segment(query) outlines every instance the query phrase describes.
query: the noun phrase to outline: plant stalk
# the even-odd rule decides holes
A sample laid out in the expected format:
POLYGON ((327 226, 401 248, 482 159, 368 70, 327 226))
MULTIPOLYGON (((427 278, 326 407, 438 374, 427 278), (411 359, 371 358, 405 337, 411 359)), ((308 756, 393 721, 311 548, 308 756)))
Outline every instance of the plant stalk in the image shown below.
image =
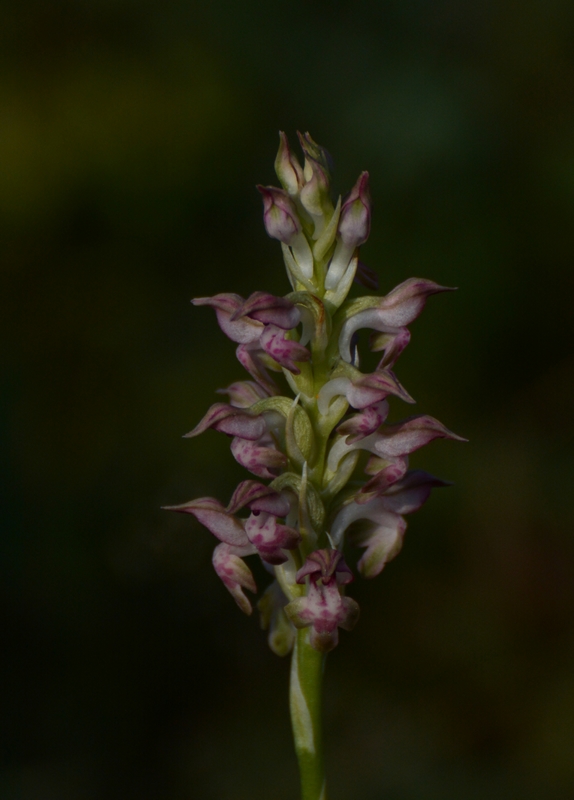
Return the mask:
POLYGON ((308 629, 298 630, 292 656, 290 682, 290 708, 295 748, 299 764, 301 784, 301 800, 326 800, 326 793, 322 751, 321 698, 321 687, 324 668, 325 656, 310 645, 308 629))

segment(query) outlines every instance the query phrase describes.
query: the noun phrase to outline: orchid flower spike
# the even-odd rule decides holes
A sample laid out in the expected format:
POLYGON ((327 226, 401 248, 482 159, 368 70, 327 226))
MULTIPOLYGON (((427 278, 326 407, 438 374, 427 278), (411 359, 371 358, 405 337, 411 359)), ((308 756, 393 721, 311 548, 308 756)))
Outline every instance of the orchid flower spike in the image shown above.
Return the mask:
POLYGON ((367 242, 371 228, 372 210, 368 172, 363 171, 345 198, 335 198, 331 192, 332 158, 308 133, 297 134, 304 159, 300 162, 282 131, 274 168, 282 187, 258 186, 263 202, 263 223, 268 236, 279 241, 291 290, 282 298, 260 290, 247 297, 228 292, 193 299, 193 305, 213 308, 221 330, 235 343, 237 359, 248 375, 217 392, 228 397, 213 404, 186 437, 228 435, 233 458, 251 475, 240 482, 226 507, 214 497, 204 497, 167 508, 190 515, 217 539, 212 561, 216 574, 244 614, 252 614, 251 595, 259 591, 248 559, 259 559, 271 580, 256 603, 272 650, 283 657, 292 651, 291 709, 295 742, 301 765, 303 796, 308 800, 325 800, 325 787, 320 760, 318 695, 324 654, 338 645, 340 629, 350 632, 359 618, 359 605, 345 593, 356 572, 367 578, 375 578, 402 548, 406 529, 405 516, 420 508, 434 489, 448 484, 422 470, 409 468, 409 454, 438 439, 465 441, 433 417, 421 413, 390 424, 386 421, 393 402, 415 403, 392 369, 410 341, 409 325, 421 314, 429 297, 451 290, 431 280, 411 277, 383 296, 368 295, 347 299, 354 281, 375 292, 378 286, 377 274, 359 260, 359 249, 367 242), (370 348, 382 356, 374 372, 360 371, 357 331, 371 329, 370 348), (344 557, 349 543, 364 550, 355 565, 344 557), (357 472, 362 451, 364 474, 357 472))
POLYGON ((211 429, 229 436, 232 456, 256 478, 242 481, 227 508, 214 498, 203 498, 170 508, 193 516, 219 540, 214 556, 215 570, 242 610, 252 611, 244 590, 256 591, 252 573, 243 558, 260 557, 274 576, 276 589, 269 590, 261 608, 273 642, 279 629, 281 645, 273 645, 276 652, 287 652, 295 640, 295 627, 308 632, 311 646, 324 651, 336 646, 339 628, 350 629, 358 617, 357 605, 342 593, 352 574, 342 554, 346 538, 366 549, 357 566, 366 577, 377 575, 400 548, 406 525, 402 515, 416 510, 442 482, 417 470, 408 472, 408 455, 437 438, 462 440, 434 418, 420 413, 390 426, 386 421, 392 399, 415 402, 391 370, 410 340, 409 324, 419 316, 430 296, 449 290, 434 281, 412 277, 382 297, 371 295, 346 300, 354 278, 376 289, 377 275, 358 260, 358 250, 367 241, 371 227, 372 211, 368 172, 362 172, 348 194, 336 203, 331 194, 332 157, 306 133, 298 135, 304 162, 295 156, 283 131, 274 168, 283 187, 257 186, 263 200, 263 222, 268 235, 280 241, 292 292, 281 298, 259 290, 246 299, 231 292, 193 299, 194 305, 214 308, 220 328, 237 346, 237 357, 249 376, 219 391, 228 395, 228 402, 216 402, 187 436, 193 438, 211 429), (371 328, 371 349, 383 354, 375 373, 360 372, 355 340, 358 329, 371 328), (349 496, 348 483, 355 470, 360 450, 370 454, 365 479, 349 496), (298 399, 291 400, 270 373, 281 374, 298 399), (359 534, 352 525, 364 520, 359 534))

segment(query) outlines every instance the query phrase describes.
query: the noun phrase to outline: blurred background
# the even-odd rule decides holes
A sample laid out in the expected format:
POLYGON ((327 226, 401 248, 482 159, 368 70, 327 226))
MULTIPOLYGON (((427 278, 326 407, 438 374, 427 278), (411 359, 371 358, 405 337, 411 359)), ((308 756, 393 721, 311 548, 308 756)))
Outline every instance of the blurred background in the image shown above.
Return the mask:
POLYGON ((9 800, 293 800, 299 791, 287 710, 288 663, 271 654, 256 617, 243 617, 211 569, 212 536, 191 518, 159 511, 160 506, 211 494, 226 502, 237 482, 248 475, 231 458, 226 437, 211 431, 196 440, 182 440, 227 383, 245 376, 210 309, 190 307, 189 298, 225 291, 287 293, 279 246, 265 235, 256 183, 277 183, 272 170, 280 130, 307 130, 335 156, 335 189, 345 193, 363 168, 370 171, 374 205, 373 231, 361 258, 378 272, 382 293, 413 274, 459 287, 457 294, 432 297, 398 366, 398 375, 424 411, 470 439, 469 445, 438 441, 418 454, 413 463, 454 482, 411 518, 403 552, 374 582, 357 581, 351 591, 363 607, 360 623, 329 658, 325 702, 326 749, 332 800, 570 799, 574 794, 574 582, 572 422, 574 293, 574 6, 567 0, 435 0, 308 0, 283 6, 255 1, 6 0, 0 32, 0 243, 3 346, 1 353, 2 508, 0 797, 9 800))

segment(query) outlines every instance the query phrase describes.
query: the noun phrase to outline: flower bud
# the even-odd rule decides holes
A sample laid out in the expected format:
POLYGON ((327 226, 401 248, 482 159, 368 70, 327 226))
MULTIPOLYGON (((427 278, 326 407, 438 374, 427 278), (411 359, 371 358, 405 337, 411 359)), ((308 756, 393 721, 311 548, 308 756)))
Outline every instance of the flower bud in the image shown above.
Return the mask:
POLYGON ((304 183, 303 170, 297 158, 291 152, 287 138, 284 132, 280 131, 280 143, 279 148, 275 162, 275 172, 282 185, 289 195, 296 196, 299 192, 304 183))
POLYGON ((306 176, 309 175, 301 191, 300 196, 302 205, 315 221, 316 227, 320 219, 322 223, 319 230, 319 234, 323 231, 325 221, 323 218, 327 212, 330 216, 333 212, 333 208, 330 196, 329 177, 324 167, 317 161, 311 157, 307 157, 305 162, 306 166, 306 176))
POLYGON ((258 184, 257 188, 263 197, 264 211, 264 224, 269 236, 290 245, 301 230, 301 226, 297 214, 296 208, 289 196, 284 190, 273 187, 264 187, 258 184))
POLYGON ((310 159, 318 163, 322 167, 327 179, 330 178, 330 173, 332 172, 333 162, 331 155, 326 149, 316 143, 307 131, 304 135, 297 131, 298 138, 306 160, 305 179, 309 181, 311 177, 310 166, 308 163, 310 159))
POLYGON ((342 206, 338 232, 344 244, 353 248, 361 245, 367 240, 370 231, 371 215, 371 201, 369 187, 369 173, 363 171, 342 206))

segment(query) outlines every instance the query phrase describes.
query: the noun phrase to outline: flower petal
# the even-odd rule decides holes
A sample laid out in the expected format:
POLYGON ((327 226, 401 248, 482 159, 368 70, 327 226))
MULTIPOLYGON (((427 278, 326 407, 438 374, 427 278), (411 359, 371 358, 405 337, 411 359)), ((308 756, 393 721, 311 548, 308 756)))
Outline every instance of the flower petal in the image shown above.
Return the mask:
POLYGON ((411 513, 419 509, 429 497, 432 488, 448 486, 450 483, 437 478, 422 470, 411 470, 399 481, 393 484, 380 500, 387 509, 398 514, 406 514, 411 513))
POLYGON ((259 384, 254 381, 245 380, 247 381, 238 381, 231 384, 227 388, 215 390, 219 394, 228 394, 231 405, 238 408, 248 408, 260 400, 269 396, 268 391, 259 384))
POLYGON ((278 523, 276 517, 271 514, 256 511, 252 513, 245 523, 245 531, 249 540, 256 548, 263 560, 271 564, 281 564, 288 560, 286 556, 282 549, 294 549, 302 539, 298 531, 285 525, 278 523))
POLYGON ((223 403, 217 403, 212 405, 204 417, 193 430, 186 434, 184 438, 192 438, 211 428, 229 435, 252 440, 258 439, 268 430, 263 416, 250 414, 247 410, 223 403))
POLYGON ((304 583, 307 576, 312 576, 313 581, 321 578, 324 584, 333 581, 339 584, 346 584, 352 582, 354 579, 352 572, 346 563, 341 552, 336 549, 321 549, 312 552, 307 558, 305 563, 301 569, 296 573, 296 582, 300 584, 304 583))
POLYGON ((409 403, 415 402, 398 380, 391 370, 386 369, 363 375, 359 378, 353 381, 347 392, 347 399, 354 408, 361 409, 381 400, 390 395, 394 395, 409 403))
POLYGON ((369 344, 372 352, 379 352, 384 351, 384 355, 377 367, 378 370, 392 367, 396 362, 402 352, 410 342, 411 334, 407 327, 402 327, 393 332, 376 332, 371 335, 369 344))
POLYGON ((309 360, 311 356, 308 350, 297 342, 286 339, 284 330, 275 325, 267 324, 260 338, 260 343, 265 352, 275 360, 279 364, 287 369, 294 374, 300 374, 300 369, 296 366, 295 362, 303 362, 309 360))
POLYGON ((238 484, 226 509, 229 514, 234 514, 242 508, 259 499, 268 495, 276 495, 277 493, 274 489, 259 482, 249 479, 238 484))
POLYGON ((234 546, 244 546, 249 544, 242 522, 229 513, 216 498, 204 497, 175 506, 164 507, 165 509, 194 515, 199 522, 221 541, 234 546))
POLYGON ((342 206, 338 231, 339 236, 344 243, 356 247, 362 245, 368 238, 370 230, 371 218, 371 200, 369 186, 369 172, 362 172, 349 194, 345 199, 342 206))
POLYGON ((359 329, 368 328, 391 334, 397 334, 399 328, 405 327, 417 318, 422 311, 428 296, 445 291, 453 291, 448 287, 443 287, 432 281, 415 278, 411 278, 399 285, 386 296, 378 300, 369 298, 362 298, 368 305, 345 319, 339 337, 339 346, 341 357, 348 362, 352 362, 351 344, 354 335, 359 329))
MULTIPOLYGON (((375 457, 370 460, 370 464, 374 461, 380 462, 384 465, 374 473, 372 478, 368 481, 363 486, 355 496, 355 502, 362 504, 369 502, 373 498, 381 496, 385 494, 390 486, 402 478, 406 473, 408 466, 408 458, 404 456, 389 461, 375 457)), ((365 472, 369 474, 366 467, 365 472)))
POLYGON ((233 317, 246 316, 265 324, 272 324, 282 329, 289 330, 296 327, 301 320, 301 314, 295 305, 285 297, 278 297, 262 291, 257 291, 252 294, 235 313, 233 317))
POLYGON ((255 550, 250 546, 241 549, 232 547, 226 544, 220 544, 215 548, 212 559, 213 565, 217 574, 233 597, 241 610, 249 616, 252 612, 252 607, 250 601, 243 592, 244 588, 254 593, 258 590, 250 569, 239 556, 251 554, 255 550))
POLYGON ((231 447, 231 451, 235 459, 243 466, 251 472, 259 477, 267 479, 274 479, 280 471, 287 466, 287 457, 274 447, 262 445, 259 443, 237 437, 232 440, 231 447))
POLYGON ((215 309, 218 322, 222 330, 232 341, 242 344, 256 342, 263 331, 263 324, 249 318, 245 317, 232 321, 231 318, 237 309, 243 304, 244 300, 240 295, 229 293, 221 293, 212 297, 196 298, 191 301, 196 306, 210 306, 215 309))
POLYGON ((433 281, 417 278, 410 278, 399 285, 383 298, 379 306, 381 318, 385 325, 393 327, 404 327, 414 321, 421 313, 429 296, 446 291, 452 291, 456 289, 442 286, 433 281))
POLYGON ((301 232, 301 224, 298 217, 297 208, 287 192, 277 187, 257 185, 257 189, 262 194, 264 210, 264 225, 269 236, 287 244, 291 244, 295 236, 301 232))
POLYGON ((263 363, 261 356, 265 353, 257 346, 243 344, 237 347, 236 352, 236 356, 241 364, 264 390, 271 396, 279 394, 279 389, 268 373, 268 365, 263 363))
POLYGON ((347 630, 351 629, 357 621, 359 614, 359 608, 357 603, 349 598, 341 596, 336 582, 325 583, 310 582, 307 596, 295 599, 285 607, 285 612, 297 628, 312 626, 310 641, 314 648, 326 652, 334 648, 338 641, 337 628, 342 627, 347 630))
POLYGON ((383 400, 364 409, 359 413, 355 414, 340 424, 337 428, 337 433, 342 436, 347 436, 346 442, 351 444, 371 434, 377 430, 385 420, 389 411, 389 405, 387 401, 383 400))
POLYGON ((366 447, 376 454, 384 458, 391 458, 409 454, 438 438, 446 438, 461 441, 465 440, 447 429, 444 425, 434 418, 427 415, 416 415, 395 424, 382 426, 378 432, 371 435, 368 441, 364 440, 366 447))
POLYGON ((367 548, 356 566, 365 578, 374 578, 381 572, 385 565, 397 555, 402 547, 404 533, 406 529, 406 521, 397 514, 388 513, 378 524, 371 525, 368 531, 353 535, 353 543, 367 548))

